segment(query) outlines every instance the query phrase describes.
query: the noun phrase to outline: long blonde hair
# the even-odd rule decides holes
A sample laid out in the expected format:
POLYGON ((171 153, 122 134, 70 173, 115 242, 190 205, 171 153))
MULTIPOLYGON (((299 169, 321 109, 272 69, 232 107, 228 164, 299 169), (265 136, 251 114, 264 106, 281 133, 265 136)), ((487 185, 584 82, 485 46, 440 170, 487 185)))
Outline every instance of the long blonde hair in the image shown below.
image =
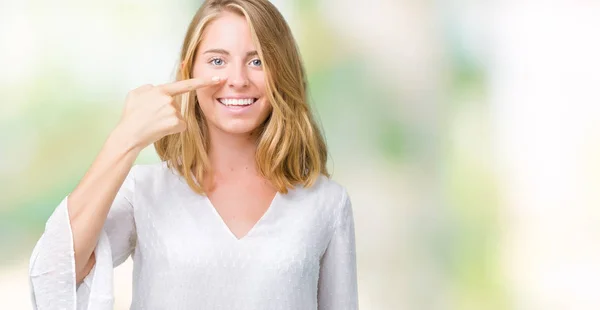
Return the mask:
MULTIPOLYGON (((307 102, 307 82, 305 72, 296 43, 288 25, 276 7, 267 0, 206 0, 196 13, 189 26, 182 47, 180 59, 181 65, 177 71, 176 80, 190 79, 197 49, 203 37, 203 32, 207 25, 224 11, 233 12, 245 17, 250 27, 253 39, 266 74, 266 96, 273 108, 271 114, 260 128, 255 159, 259 171, 279 192, 287 193, 287 189, 299 184, 307 187, 312 185, 320 175, 330 176, 326 169, 327 156, 327 147, 318 126, 315 122, 307 102)), ((183 176, 190 187, 199 194, 204 194, 206 190, 203 185, 206 171, 210 173, 208 128, 194 92, 190 92, 176 98, 182 107, 183 116, 188 125, 186 131, 164 137, 153 144, 159 157, 183 176)))

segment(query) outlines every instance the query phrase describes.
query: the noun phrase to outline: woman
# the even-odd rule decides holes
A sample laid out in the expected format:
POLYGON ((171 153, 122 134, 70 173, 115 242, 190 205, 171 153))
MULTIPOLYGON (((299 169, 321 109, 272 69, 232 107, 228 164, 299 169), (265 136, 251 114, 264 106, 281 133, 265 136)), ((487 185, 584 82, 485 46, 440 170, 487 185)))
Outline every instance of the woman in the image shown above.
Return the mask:
POLYGON ((327 153, 325 143, 306 102, 306 79, 295 42, 288 26, 276 8, 266 0, 209 0, 203 4, 191 22, 184 41, 176 83, 141 86, 128 94, 122 119, 107 140, 99 155, 76 188, 60 203, 48 221, 31 257, 30 272, 33 305, 39 309, 111 309, 113 304, 112 269, 132 255, 134 264, 132 309, 357 309, 356 258, 353 213, 346 189, 328 178, 326 167, 327 153), (140 151, 152 142, 162 160, 160 164, 132 165, 140 151))

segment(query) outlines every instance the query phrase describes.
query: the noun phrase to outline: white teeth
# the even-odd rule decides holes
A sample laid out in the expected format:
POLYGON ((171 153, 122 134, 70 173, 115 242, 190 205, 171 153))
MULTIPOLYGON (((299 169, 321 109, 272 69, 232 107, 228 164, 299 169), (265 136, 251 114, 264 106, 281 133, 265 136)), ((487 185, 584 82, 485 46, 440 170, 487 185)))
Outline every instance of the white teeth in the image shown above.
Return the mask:
POLYGON ((219 99, 220 102, 225 105, 230 106, 244 106, 251 105, 253 102, 254 104, 255 99, 251 98, 246 98, 248 99, 219 99))

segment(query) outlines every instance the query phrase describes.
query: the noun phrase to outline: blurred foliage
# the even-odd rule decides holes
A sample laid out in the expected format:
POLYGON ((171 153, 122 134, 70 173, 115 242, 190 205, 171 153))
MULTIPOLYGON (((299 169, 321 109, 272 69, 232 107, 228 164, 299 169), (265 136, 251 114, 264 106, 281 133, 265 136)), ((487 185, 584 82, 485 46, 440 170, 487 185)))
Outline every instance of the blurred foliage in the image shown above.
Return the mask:
MULTIPOLYGON (((440 124, 407 120, 402 114, 415 103, 400 89, 393 89, 377 79, 365 79, 374 65, 369 56, 330 27, 325 13, 321 12, 317 0, 293 1, 297 22, 294 27, 308 73, 310 100, 323 127, 335 161, 342 159, 359 166, 365 157, 382 177, 392 171, 409 181, 403 190, 411 194, 424 196, 423 202, 441 193, 438 204, 431 206, 409 206, 415 210, 428 208, 438 219, 436 228, 415 224, 406 238, 413 238, 409 243, 424 244, 435 265, 440 271, 439 278, 450 291, 452 309, 506 309, 506 298, 500 277, 498 245, 499 227, 496 183, 489 163, 481 160, 491 155, 482 151, 489 141, 486 94, 486 70, 473 54, 463 46, 461 38, 454 28, 447 32, 441 45, 446 49, 445 66, 450 69, 439 74, 447 74, 446 84, 438 91, 446 97, 433 105, 441 115, 440 124)), ((50 54, 22 88, 27 91, 20 101, 21 107, 15 118, 2 122, 0 129, 9 133, 3 155, 17 165, 23 159, 23 165, 0 175, 6 190, 0 197, 0 263, 20 259, 29 254, 35 241, 43 231, 45 222, 59 201, 73 189, 85 172, 120 116, 122 96, 116 85, 94 90, 85 82, 86 77, 70 69, 69 60, 50 54)), ((135 34, 129 19, 144 20, 159 14, 158 6, 155 2, 152 9, 141 10, 139 4, 122 5, 127 11, 107 11, 129 36, 135 34)), ((137 162, 152 162, 157 160, 151 147, 143 152, 137 162)), ((428 301, 414 301, 414 309, 428 301)), ((397 192, 389 192, 389 196, 398 201, 397 192)), ((188 9, 196 7, 196 2, 188 2, 188 9)), ((362 176, 357 174, 355 183, 360 183, 362 176)), ((400 253, 405 256, 418 255, 411 253, 400 253)))

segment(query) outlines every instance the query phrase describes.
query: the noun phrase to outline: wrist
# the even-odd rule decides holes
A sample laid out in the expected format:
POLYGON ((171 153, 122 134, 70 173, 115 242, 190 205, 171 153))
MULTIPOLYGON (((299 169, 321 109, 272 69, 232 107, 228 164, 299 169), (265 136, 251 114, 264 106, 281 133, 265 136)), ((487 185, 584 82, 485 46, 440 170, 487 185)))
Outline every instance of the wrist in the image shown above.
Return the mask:
POLYGON ((139 153, 144 148, 138 142, 133 139, 132 135, 127 132, 121 127, 116 127, 110 134, 107 142, 111 146, 119 149, 126 153, 139 153))

